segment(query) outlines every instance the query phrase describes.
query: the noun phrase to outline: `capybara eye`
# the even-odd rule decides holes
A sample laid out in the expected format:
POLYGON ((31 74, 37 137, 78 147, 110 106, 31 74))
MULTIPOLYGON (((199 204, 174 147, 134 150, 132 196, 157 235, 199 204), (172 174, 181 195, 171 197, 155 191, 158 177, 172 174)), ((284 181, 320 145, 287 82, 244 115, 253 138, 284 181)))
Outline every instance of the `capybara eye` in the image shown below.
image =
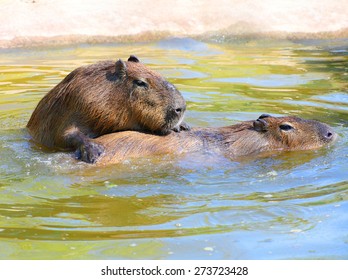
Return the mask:
POLYGON ((149 85, 145 82, 141 80, 134 80, 133 83, 137 86, 147 88, 148 86, 149 85))
POLYGON ((291 125, 287 124, 282 124, 278 127, 282 130, 285 131, 289 131, 293 129, 293 127, 291 125))

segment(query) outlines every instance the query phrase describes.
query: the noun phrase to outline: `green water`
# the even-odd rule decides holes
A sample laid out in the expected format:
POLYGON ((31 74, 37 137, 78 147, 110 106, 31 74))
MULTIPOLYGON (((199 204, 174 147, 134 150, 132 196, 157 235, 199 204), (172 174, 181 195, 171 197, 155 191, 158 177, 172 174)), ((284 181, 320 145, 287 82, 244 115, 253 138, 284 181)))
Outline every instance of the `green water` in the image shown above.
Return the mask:
POLYGON ((348 41, 275 42, 257 41, 235 42, 231 40, 203 42, 187 39, 173 39, 144 44, 84 45, 56 48, 0 50, 0 259, 348 259, 348 41), (73 69, 81 65, 107 59, 127 58, 130 54, 136 54, 143 62, 164 75, 181 90, 188 104, 187 122, 194 126, 221 126, 255 118, 264 113, 279 115, 291 114, 320 120, 332 126, 341 137, 332 147, 316 151, 294 152, 236 162, 210 155, 188 155, 177 159, 167 156, 128 161, 114 166, 98 168, 75 162, 68 153, 45 153, 30 142, 25 126, 34 108, 43 95, 73 69))

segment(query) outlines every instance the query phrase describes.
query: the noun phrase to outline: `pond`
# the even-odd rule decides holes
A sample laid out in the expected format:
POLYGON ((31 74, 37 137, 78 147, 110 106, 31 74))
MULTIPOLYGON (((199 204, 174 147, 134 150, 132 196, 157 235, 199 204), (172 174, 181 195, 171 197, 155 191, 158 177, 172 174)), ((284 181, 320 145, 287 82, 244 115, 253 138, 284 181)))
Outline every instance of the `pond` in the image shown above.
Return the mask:
POLYGON ((127 44, 79 45, 67 47, 0 50, 0 259, 348 259, 348 40, 322 41, 305 41, 235 40, 226 38, 201 40, 176 38, 154 42, 127 44), (25 127, 34 108, 43 95, 76 67, 101 60, 126 58, 133 53, 149 67, 158 71, 178 87, 187 101, 188 109, 186 120, 191 126, 222 126, 256 118, 263 113, 275 115, 293 115, 322 121, 332 126, 339 135, 338 141, 330 147, 313 151, 280 153, 268 157, 233 161, 221 157, 190 155, 174 158, 166 155, 138 160, 130 160, 108 167, 95 167, 77 162, 68 153, 46 153, 32 143, 25 127))

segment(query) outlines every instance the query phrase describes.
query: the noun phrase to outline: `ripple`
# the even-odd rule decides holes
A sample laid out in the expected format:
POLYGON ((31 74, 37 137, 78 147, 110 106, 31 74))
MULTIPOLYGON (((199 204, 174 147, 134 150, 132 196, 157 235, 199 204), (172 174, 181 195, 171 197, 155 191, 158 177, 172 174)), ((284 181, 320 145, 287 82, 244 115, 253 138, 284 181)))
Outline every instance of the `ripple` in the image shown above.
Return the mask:
POLYGON ((0 215, 1 258, 101 258, 131 258, 168 259, 173 258, 246 259, 347 258, 347 241, 348 179, 346 170, 348 154, 346 67, 345 46, 328 48, 321 44, 314 46, 280 42, 266 45, 240 42, 234 43, 231 37, 228 44, 210 44, 191 39, 174 39, 152 43, 93 45, 78 45, 64 48, 0 51, 1 64, 0 69, 0 215), (181 90, 188 101, 187 121, 193 125, 206 126, 222 126, 256 118, 264 112, 276 115, 290 114, 319 119, 332 125, 340 136, 335 145, 315 151, 276 153, 263 158, 252 157, 236 162, 211 154, 194 154, 178 158, 169 156, 131 160, 112 166, 102 168, 76 162, 70 153, 55 153, 46 151, 32 143, 24 128, 33 109, 42 96, 75 67, 103 59, 127 58, 130 53, 137 54, 143 62, 162 73, 181 90))
POLYGON ((231 83, 247 84, 255 86, 266 87, 266 88, 271 87, 269 88, 276 87, 274 88, 285 87, 289 87, 307 84, 307 83, 318 80, 326 80, 329 78, 325 75, 311 74, 293 74, 291 75, 276 75, 258 76, 254 78, 249 77, 243 78, 228 78, 212 79, 212 81, 216 81, 220 82, 231 83))

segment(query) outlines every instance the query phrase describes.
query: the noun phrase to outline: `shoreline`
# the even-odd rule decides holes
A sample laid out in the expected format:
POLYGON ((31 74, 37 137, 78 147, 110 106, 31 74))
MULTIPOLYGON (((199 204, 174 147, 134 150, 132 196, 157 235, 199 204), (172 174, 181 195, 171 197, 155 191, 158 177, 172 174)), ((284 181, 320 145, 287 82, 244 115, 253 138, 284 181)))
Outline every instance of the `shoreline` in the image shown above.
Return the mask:
POLYGON ((49 46, 61 46, 82 43, 123 43, 156 41, 174 37, 199 39, 205 41, 227 41, 251 39, 309 40, 314 39, 343 39, 348 38, 348 4, 339 0, 265 0, 261 1, 253 0, 217 0, 213 2, 206 0, 177 1, 131 0, 127 1, 115 0, 62 0, 58 1, 48 0, 0 0, 0 49, 23 48, 49 46))
POLYGON ((251 32, 249 33, 232 33, 225 30, 222 30, 214 32, 207 32, 200 34, 184 35, 171 32, 160 32, 156 33, 152 32, 144 32, 139 34, 131 35, 106 36, 100 35, 72 35, 42 36, 30 36, 16 37, 11 40, 0 40, 0 49, 30 48, 49 47, 55 47, 68 46, 78 44, 94 44, 117 43, 143 43, 152 42, 174 38, 190 38, 206 42, 222 43, 226 42, 230 43, 232 42, 266 40, 275 41, 280 40, 291 41, 314 40, 335 40, 348 39, 348 28, 342 30, 331 32, 301 33, 268 32, 260 33, 251 32))

